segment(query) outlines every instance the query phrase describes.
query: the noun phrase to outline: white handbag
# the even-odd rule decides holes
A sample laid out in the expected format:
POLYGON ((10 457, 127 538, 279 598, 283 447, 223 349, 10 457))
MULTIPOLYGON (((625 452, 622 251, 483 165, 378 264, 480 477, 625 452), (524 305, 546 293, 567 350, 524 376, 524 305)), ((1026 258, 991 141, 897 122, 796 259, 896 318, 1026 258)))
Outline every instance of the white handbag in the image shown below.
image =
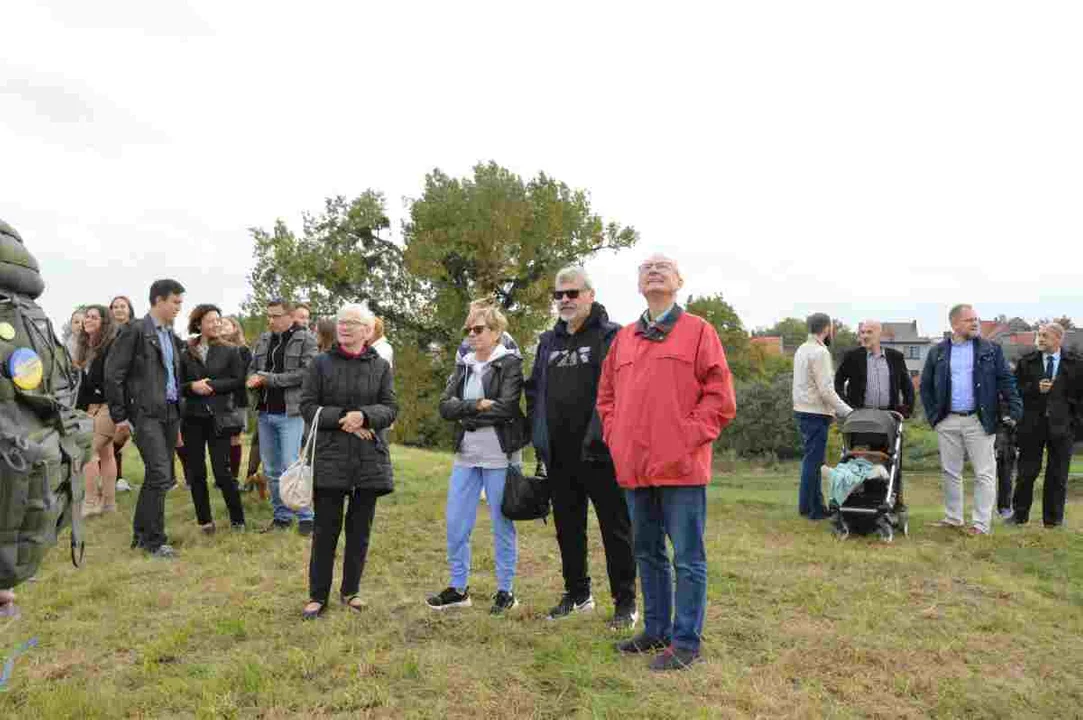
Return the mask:
POLYGON ((313 475, 319 418, 323 408, 319 407, 314 416, 308 438, 297 460, 288 467, 279 478, 279 491, 282 502, 293 511, 311 510, 313 502, 313 475))

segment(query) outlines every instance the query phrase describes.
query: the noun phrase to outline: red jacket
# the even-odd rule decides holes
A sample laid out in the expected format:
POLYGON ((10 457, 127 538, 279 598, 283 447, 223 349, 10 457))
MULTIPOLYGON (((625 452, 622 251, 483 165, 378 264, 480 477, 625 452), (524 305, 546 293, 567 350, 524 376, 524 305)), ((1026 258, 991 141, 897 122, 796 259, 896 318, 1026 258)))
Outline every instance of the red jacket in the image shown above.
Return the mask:
POLYGON ((712 474, 712 443, 736 414, 733 381, 719 337, 711 324, 674 306, 672 313, 678 315, 671 325, 648 326, 641 320, 619 330, 603 366, 596 406, 603 425, 604 438, 614 460, 618 484, 625 488, 708 484, 712 474))

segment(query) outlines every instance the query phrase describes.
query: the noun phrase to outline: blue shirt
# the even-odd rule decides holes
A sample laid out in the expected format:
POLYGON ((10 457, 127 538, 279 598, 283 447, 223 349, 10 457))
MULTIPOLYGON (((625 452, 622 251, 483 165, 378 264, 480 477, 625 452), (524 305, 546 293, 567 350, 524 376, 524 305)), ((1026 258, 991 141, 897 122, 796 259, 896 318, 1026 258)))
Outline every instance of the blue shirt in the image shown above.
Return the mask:
POLYGON ((163 363, 167 373, 166 394, 166 401, 175 404, 178 400, 178 388, 174 370, 174 360, 175 348, 173 342, 172 328, 155 323, 156 330, 161 347, 163 363))
POLYGON ((1045 368, 1048 364, 1048 360, 1051 356, 1053 359, 1053 371, 1052 378, 1056 377, 1058 373, 1061 354, 1059 350, 1055 354, 1043 353, 1042 358, 1042 368, 1044 373, 1045 368))
POLYGON ((952 340, 950 358, 951 380, 951 398, 950 411, 955 412, 970 412, 976 409, 974 393, 974 343, 969 340, 959 345, 952 340))

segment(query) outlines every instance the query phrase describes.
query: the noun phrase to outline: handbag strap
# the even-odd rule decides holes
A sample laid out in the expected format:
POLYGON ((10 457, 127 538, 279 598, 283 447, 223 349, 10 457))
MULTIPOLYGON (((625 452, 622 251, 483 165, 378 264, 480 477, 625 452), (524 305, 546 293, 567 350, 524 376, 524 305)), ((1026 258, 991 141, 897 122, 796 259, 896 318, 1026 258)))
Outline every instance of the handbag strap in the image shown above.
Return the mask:
POLYGON ((314 415, 311 429, 304 448, 302 451, 301 458, 310 465, 314 464, 316 446, 315 441, 318 430, 320 416, 324 407, 320 405, 314 415))

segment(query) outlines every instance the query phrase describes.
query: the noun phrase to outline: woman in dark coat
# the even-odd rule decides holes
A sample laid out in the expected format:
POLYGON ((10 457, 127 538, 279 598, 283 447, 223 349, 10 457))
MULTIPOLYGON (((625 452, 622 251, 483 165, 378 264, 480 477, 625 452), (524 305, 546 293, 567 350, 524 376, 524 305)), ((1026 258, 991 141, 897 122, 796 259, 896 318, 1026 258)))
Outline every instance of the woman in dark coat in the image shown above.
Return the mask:
POLYGON ((189 342, 182 357, 182 389, 185 399, 181 428, 185 451, 185 475, 189 485, 198 523, 207 534, 215 532, 208 491, 205 452, 209 451, 215 482, 222 494, 229 512, 231 527, 242 530, 245 526, 244 512, 237 486, 230 471, 230 437, 238 428, 234 427, 234 394, 243 385, 245 369, 238 349, 221 341, 222 324, 220 310, 214 305, 200 304, 191 312, 188 331, 195 335, 189 342))
POLYGON ((382 432, 393 423, 397 410, 390 365, 365 343, 365 327, 373 319, 365 305, 345 305, 337 315, 336 343, 330 350, 315 357, 303 381, 300 408, 307 425, 311 427, 320 408, 318 423, 310 432, 316 432, 313 477, 314 530, 309 565, 309 600, 303 611, 303 619, 314 619, 323 613, 328 605, 337 541, 343 527, 343 509, 349 499, 345 517, 345 545, 340 600, 351 610, 360 611, 364 604, 358 594, 378 497, 393 491, 393 477, 388 448, 382 432))

